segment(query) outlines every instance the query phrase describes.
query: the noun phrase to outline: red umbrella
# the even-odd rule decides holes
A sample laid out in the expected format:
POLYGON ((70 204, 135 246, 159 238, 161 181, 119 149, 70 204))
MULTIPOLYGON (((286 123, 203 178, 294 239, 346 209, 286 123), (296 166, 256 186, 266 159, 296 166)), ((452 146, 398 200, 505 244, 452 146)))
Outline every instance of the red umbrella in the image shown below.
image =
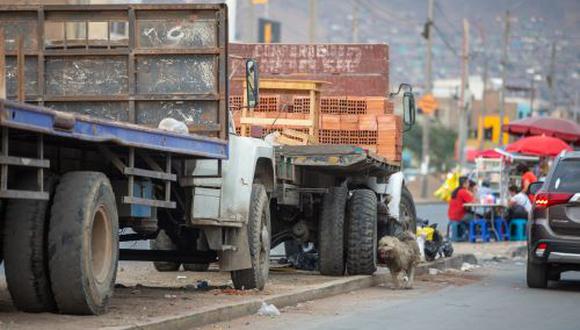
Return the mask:
POLYGON ((534 136, 523 138, 507 146, 505 150, 509 152, 514 152, 539 156, 555 156, 564 150, 572 151, 573 149, 567 144, 565 142, 558 138, 542 135, 540 136, 534 136))
POLYGON ((504 126, 504 131, 514 134, 521 135, 540 135, 553 136, 572 143, 580 141, 580 125, 570 120, 546 117, 532 117, 514 121, 504 126))
POLYGON ((502 158, 502 155, 493 149, 482 150, 482 151, 470 149, 468 150, 467 151, 467 161, 470 162, 474 162, 476 158, 502 158))

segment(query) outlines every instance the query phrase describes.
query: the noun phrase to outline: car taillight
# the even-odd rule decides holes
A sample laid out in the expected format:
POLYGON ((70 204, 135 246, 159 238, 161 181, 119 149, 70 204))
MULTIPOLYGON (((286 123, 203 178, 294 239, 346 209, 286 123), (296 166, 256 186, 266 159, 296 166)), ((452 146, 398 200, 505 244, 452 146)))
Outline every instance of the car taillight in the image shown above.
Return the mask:
POLYGON ((535 251, 536 256, 538 257, 542 257, 544 254, 547 248, 547 243, 539 243, 535 251))
POLYGON ((561 193, 539 192, 535 197, 535 202, 534 204, 536 208, 546 208, 551 206, 560 204, 567 203, 574 194, 570 193, 561 193))

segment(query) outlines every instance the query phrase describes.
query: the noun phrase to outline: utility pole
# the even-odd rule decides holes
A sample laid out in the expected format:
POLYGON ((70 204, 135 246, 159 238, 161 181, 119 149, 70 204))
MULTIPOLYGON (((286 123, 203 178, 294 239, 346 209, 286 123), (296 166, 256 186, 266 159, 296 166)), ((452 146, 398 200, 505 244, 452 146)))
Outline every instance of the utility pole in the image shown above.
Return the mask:
POLYGON ((461 81, 460 102, 460 111, 459 116, 460 120, 459 131, 459 145, 458 149, 459 155, 459 162, 462 169, 465 165, 466 158, 465 155, 465 150, 467 135, 469 127, 468 120, 469 103, 467 99, 467 90, 469 86, 468 78, 469 80, 469 24, 468 20, 464 18, 463 21, 463 32, 462 55, 461 71, 462 71, 461 81))
MULTIPOLYGON (((429 146, 430 138, 430 127, 431 115, 424 112, 423 115, 422 154, 421 171, 421 197, 426 199, 428 190, 428 177, 430 158, 430 150, 429 146)), ((432 44, 433 40, 431 30, 433 24, 434 0, 428 0, 428 19, 425 28, 425 34, 424 36, 427 40, 426 54, 425 95, 431 94, 433 89, 432 72, 432 44)))
POLYGON ((478 117, 478 126, 481 122, 481 127, 478 127, 478 136, 479 142, 478 149, 483 150, 484 146, 485 124, 485 118, 487 114, 487 105, 486 101, 488 76, 488 71, 489 57, 487 53, 487 41, 485 31, 481 24, 477 24, 481 36, 482 42, 482 48, 486 50, 483 55, 484 55, 484 63, 482 81, 483 79, 483 89, 481 107, 481 113, 479 114, 481 121, 478 117))
POLYGON ((500 119, 500 124, 499 145, 502 146, 504 141, 503 140, 503 131, 505 111, 505 98, 507 90, 506 86, 507 78, 508 52, 508 46, 510 38, 510 13, 507 9, 505 19, 505 24, 503 40, 502 55, 501 67, 502 81, 502 87, 501 91, 499 115, 500 119))
POLYGON ((358 43, 359 39, 359 5, 360 7, 359 1, 361 0, 354 0, 353 5, 354 6, 353 11, 352 32, 352 42, 354 43, 358 43))
POLYGON ((317 0, 309 0, 309 41, 310 43, 314 43, 316 42, 317 22, 317 0))
POLYGON ((248 36, 248 42, 252 43, 257 41, 257 34, 256 13, 256 9, 253 0, 248 0, 249 4, 249 22, 248 27, 249 31, 248 36))
POLYGON ((555 68, 556 46, 556 41, 553 41, 552 45, 549 71, 548 82, 550 93, 550 111, 553 112, 556 110, 555 87, 555 68))
POLYGON ((535 79, 535 75, 536 75, 535 71, 532 71, 531 76, 530 95, 530 111, 531 117, 534 117, 535 115, 534 107, 535 89, 535 85, 534 83, 535 79))
POLYGON ((575 94, 574 111, 573 118, 574 122, 578 123, 579 121, 579 111, 580 113, 579 104, 579 93, 577 88, 575 94))

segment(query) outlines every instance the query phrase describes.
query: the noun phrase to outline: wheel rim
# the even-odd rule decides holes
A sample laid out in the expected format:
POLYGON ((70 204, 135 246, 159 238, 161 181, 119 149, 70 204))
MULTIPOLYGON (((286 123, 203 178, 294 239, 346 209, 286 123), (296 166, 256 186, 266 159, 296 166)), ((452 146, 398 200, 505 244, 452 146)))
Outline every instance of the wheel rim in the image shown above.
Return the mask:
POLYGON ((112 257, 112 232, 108 214, 104 206, 105 205, 99 205, 94 214, 91 235, 91 253, 92 257, 91 263, 95 280, 99 283, 104 283, 108 275, 112 257))
POLYGON ((267 274, 268 270, 267 268, 268 262, 267 258, 269 258, 270 242, 270 236, 267 224, 266 223, 266 216, 264 213, 262 216, 260 236, 260 243, 259 260, 261 269, 263 274, 267 274))
POLYGON ((408 231, 408 230, 412 229, 409 227, 411 227, 412 217, 406 204, 401 202, 400 207, 400 215, 401 223, 403 224, 404 230, 408 231))

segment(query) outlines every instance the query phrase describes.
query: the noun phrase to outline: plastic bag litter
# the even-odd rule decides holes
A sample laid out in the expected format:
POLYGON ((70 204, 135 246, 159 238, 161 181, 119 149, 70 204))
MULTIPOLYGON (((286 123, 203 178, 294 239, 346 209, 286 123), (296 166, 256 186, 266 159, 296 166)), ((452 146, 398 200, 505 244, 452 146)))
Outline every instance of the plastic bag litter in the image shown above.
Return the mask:
POLYGON ((438 269, 434 268, 429 268, 429 275, 435 275, 439 274, 440 271, 438 269))
POLYGON ((268 304, 264 302, 263 302, 260 308, 257 313, 260 316, 272 316, 270 317, 278 316, 280 315, 280 311, 272 304, 268 304))
POLYGON ((468 272, 473 270, 474 269, 479 267, 477 265, 473 265, 469 263, 465 262, 461 265, 461 266, 460 270, 464 272, 468 272))
POLYGON ((182 122, 172 118, 165 118, 160 121, 158 128, 163 130, 172 132, 180 134, 189 134, 189 130, 186 124, 182 122))

